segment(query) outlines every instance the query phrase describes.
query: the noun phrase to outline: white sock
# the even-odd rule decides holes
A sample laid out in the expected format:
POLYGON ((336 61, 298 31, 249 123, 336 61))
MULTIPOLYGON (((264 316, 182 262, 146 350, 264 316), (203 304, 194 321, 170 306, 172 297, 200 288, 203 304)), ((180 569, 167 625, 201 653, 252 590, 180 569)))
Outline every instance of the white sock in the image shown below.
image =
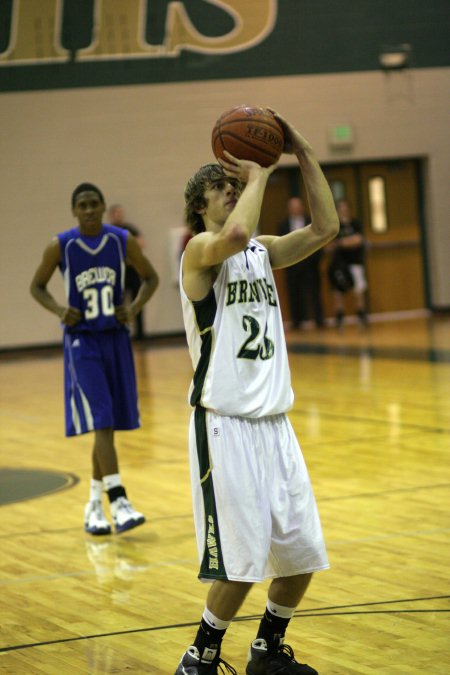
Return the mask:
POLYGON ((232 622, 230 621, 225 621, 217 618, 206 606, 203 613, 203 618, 207 624, 214 628, 218 630, 226 630, 232 622))
POLYGON ((121 478, 119 473, 115 473, 117 474, 106 475, 108 476, 103 476, 103 484, 105 491, 107 491, 115 487, 121 486, 122 484, 121 478))
POLYGON ((90 484, 90 501, 101 501, 102 497, 103 489, 103 482, 92 478, 90 484))
POLYGON ((295 612, 296 608, 288 607, 279 605, 268 599, 267 604, 267 608, 270 613, 281 618, 286 619, 291 619, 295 612))

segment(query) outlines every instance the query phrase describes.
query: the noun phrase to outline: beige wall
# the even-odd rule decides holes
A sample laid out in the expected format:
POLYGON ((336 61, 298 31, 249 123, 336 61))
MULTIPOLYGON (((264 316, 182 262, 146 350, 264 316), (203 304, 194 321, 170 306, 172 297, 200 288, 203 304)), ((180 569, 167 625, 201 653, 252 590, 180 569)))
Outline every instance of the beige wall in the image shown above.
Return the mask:
MULTIPOLYGON (((428 261, 431 277, 432 304, 438 307, 450 307, 448 260, 450 256, 449 199, 449 148, 448 121, 450 91, 449 69, 426 69, 387 74, 380 72, 188 83, 0 94, 0 161, 2 220, 0 282, 0 348, 55 343, 62 337, 57 319, 34 303, 27 288, 44 247, 54 234, 75 224, 70 213, 70 194, 75 185, 83 181, 98 183, 108 201, 124 203, 130 220, 142 227, 147 243, 146 251, 161 276, 161 286, 145 310, 146 328, 151 335, 182 331, 182 320, 171 255, 171 230, 182 225, 183 191, 186 180, 201 164, 213 161, 210 145, 210 131, 221 111, 241 103, 273 106, 296 124, 314 146, 321 162, 365 160, 417 156, 427 158, 426 192, 428 261), (353 151, 330 151, 327 142, 328 127, 350 122, 354 127, 356 140, 353 151)), ((50 288, 62 299, 62 279, 53 278, 50 288)), ((282 163, 290 164, 289 157, 283 156, 282 163)))

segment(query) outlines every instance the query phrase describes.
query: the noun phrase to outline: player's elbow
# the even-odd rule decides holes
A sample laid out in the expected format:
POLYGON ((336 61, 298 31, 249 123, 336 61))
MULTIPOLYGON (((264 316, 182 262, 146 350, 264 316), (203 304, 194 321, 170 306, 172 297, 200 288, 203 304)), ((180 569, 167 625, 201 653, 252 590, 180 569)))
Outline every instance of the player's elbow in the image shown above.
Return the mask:
POLYGON ((336 213, 330 218, 329 222, 328 227, 330 235, 330 240, 334 239, 338 234, 340 229, 340 224, 339 219, 337 213, 336 213))
POLYGON ((317 233, 324 244, 332 240, 336 237, 339 232, 340 226, 339 220, 336 214, 330 214, 317 223, 315 228, 317 233))
POLYGON ((40 285, 33 280, 30 285, 29 287, 29 291, 32 297, 36 299, 45 288, 40 285))
POLYGON ((239 223, 231 223, 226 229, 223 233, 226 239, 228 246, 232 249, 236 251, 240 251, 244 250, 248 243, 250 238, 247 229, 239 223))
POLYGON ((158 275, 155 270, 154 272, 151 279, 152 290, 154 291, 158 288, 160 281, 159 275, 158 275))

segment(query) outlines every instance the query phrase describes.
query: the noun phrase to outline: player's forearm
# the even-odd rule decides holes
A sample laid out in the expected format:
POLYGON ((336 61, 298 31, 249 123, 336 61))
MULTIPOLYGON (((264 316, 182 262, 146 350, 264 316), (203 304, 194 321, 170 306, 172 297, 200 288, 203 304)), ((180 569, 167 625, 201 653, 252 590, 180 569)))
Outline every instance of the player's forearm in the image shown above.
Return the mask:
POLYGON ((317 160, 311 148, 310 147, 297 151, 296 153, 306 188, 312 221, 311 224, 312 229, 322 238, 328 241, 335 237, 339 231, 339 222, 334 203, 333 196, 327 181, 317 160))
POLYGON ((134 314, 137 314, 142 308, 150 299, 156 290, 159 283, 159 277, 155 274, 150 278, 142 280, 142 282, 137 294, 130 306, 134 314))
POLYGON ((36 285, 31 285, 30 290, 31 294, 36 301, 42 306, 49 311, 55 314, 60 318, 63 316, 65 308, 58 303, 54 298, 48 291, 47 289, 36 285))
POLYGON ((263 170, 252 177, 249 180, 226 224, 224 228, 224 235, 229 227, 238 224, 243 228, 247 236, 247 241, 251 238, 257 226, 259 221, 262 203, 269 173, 263 170))

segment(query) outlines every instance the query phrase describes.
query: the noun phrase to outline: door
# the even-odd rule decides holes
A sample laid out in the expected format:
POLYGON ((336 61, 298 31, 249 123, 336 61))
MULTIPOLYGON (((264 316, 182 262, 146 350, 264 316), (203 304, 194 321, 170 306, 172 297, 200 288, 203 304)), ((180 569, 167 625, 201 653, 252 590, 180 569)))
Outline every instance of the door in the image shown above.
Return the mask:
POLYGON ((425 308, 425 294, 420 219, 418 162, 413 160, 365 164, 360 167, 361 202, 360 206, 368 244, 367 265, 370 311, 374 313, 402 311, 425 308), (385 212, 380 214, 379 209, 385 212))
MULTIPOLYGON (((420 161, 413 159, 328 166, 323 169, 336 200, 344 198, 350 202, 354 216, 362 220, 367 243, 366 260, 366 270, 368 282, 367 300, 370 314, 381 314, 420 309, 426 307, 423 255, 423 244, 421 235, 420 214, 423 206, 420 202, 420 161)), ((295 195, 303 197, 306 203, 306 195, 298 168, 279 168, 269 179, 260 219, 260 232, 266 234, 276 234, 278 225, 286 216, 286 204, 289 197, 295 195)), ((325 316, 331 317, 333 313, 330 287, 327 276, 328 256, 324 255, 322 262, 322 294, 325 316)), ((285 276, 283 270, 275 272, 284 319, 289 320, 289 310, 286 298, 285 276)), ((351 294, 346 299, 348 313, 354 313, 351 294)))
POLYGON ((366 259, 366 269, 368 281, 368 305, 370 313, 387 313, 425 308, 425 302, 419 195, 419 162, 413 159, 384 162, 370 162, 358 165, 326 167, 324 171, 335 197, 348 199, 352 207, 353 215, 362 220, 367 244, 366 259))

